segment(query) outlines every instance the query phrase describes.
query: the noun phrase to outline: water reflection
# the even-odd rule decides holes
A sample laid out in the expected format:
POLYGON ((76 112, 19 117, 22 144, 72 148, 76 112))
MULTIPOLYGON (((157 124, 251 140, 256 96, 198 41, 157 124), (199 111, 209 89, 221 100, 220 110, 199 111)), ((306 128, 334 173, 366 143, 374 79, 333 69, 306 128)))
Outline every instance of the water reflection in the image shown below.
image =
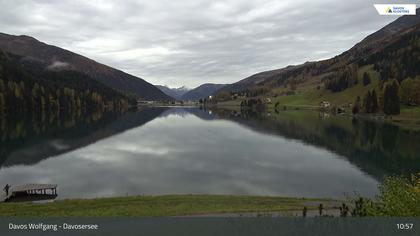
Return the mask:
POLYGON ((242 113, 234 112, 227 110, 216 110, 219 117, 233 120, 259 132, 283 136, 289 139, 296 139, 315 146, 329 150, 345 158, 369 175, 370 175, 381 181, 386 175, 399 174, 407 175, 420 172, 420 148, 417 144, 420 140, 420 130, 403 129, 388 123, 366 120, 354 119, 350 117, 338 116, 331 116, 308 111, 292 111, 280 112, 277 114, 264 114, 252 112, 242 113))
POLYGON ((420 141, 419 133, 401 130, 397 127, 362 121, 355 121, 341 117, 322 118, 316 113, 289 112, 268 115, 264 114, 240 113, 223 110, 206 111, 195 108, 151 108, 142 111, 129 113, 93 123, 76 125, 70 128, 45 134, 30 136, 14 141, 2 142, 1 147, 7 148, 0 174, 0 184, 18 184, 32 182, 59 184, 60 198, 117 196, 145 194, 184 194, 188 193, 274 195, 317 197, 342 197, 343 193, 357 191, 366 196, 375 195, 378 180, 385 175, 419 171, 417 147, 402 143, 420 141))
POLYGON ((0 167, 6 167, 16 165, 33 165, 44 159, 74 150, 88 145, 97 141, 143 124, 159 116, 166 108, 152 108, 142 111, 140 116, 138 113, 130 112, 122 116, 119 112, 94 113, 83 117, 76 117, 71 115, 63 116, 58 119, 49 117, 1 117, 0 167))

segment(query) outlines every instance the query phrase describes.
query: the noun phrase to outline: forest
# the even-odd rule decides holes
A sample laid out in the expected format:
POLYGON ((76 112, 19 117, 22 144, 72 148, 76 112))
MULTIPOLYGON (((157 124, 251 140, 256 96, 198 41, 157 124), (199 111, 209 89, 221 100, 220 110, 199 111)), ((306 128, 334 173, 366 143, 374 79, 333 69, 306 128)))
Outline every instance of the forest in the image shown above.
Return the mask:
POLYGON ((126 110, 130 105, 135 104, 136 100, 106 86, 82 73, 68 70, 48 70, 45 65, 31 61, 26 60, 18 56, 0 51, 0 114, 19 114, 52 113, 56 114, 63 113, 91 113, 97 110, 105 111, 110 110, 126 110))

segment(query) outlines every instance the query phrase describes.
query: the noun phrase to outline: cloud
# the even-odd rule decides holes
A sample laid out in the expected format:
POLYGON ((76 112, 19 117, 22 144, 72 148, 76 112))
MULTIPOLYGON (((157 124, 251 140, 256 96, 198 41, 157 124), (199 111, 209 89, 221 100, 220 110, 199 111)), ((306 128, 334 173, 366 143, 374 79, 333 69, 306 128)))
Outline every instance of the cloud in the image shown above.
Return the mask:
POLYGON ((57 70, 62 69, 68 66, 69 66, 69 64, 65 62, 58 61, 54 61, 54 62, 50 64, 47 68, 49 70, 57 70))
POLYGON ((258 72, 304 62, 332 57, 346 50, 368 35, 396 19, 396 17, 379 16, 372 5, 381 1, 366 0, 344 1, 320 0, 233 0, 229 1, 191 0, 172 1, 168 0, 144 1, 127 0, 123 2, 110 0, 96 1, 68 0, 59 1, 47 0, 18 0, 14 1, 0 0, 0 29, 6 33, 33 36, 44 42, 68 49, 140 77, 154 84, 167 84, 173 86, 185 85, 193 87, 206 82, 221 83, 231 83, 258 72))

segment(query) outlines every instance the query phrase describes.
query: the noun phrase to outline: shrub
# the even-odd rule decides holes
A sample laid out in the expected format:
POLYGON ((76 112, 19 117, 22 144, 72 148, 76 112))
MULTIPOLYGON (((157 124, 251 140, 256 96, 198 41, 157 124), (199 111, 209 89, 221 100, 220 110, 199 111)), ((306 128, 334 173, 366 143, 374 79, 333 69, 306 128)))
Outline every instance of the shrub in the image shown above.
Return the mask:
POLYGON ((399 217, 420 217, 420 173, 412 175, 411 179, 399 176, 395 176, 387 177, 379 187, 379 194, 374 201, 368 199, 360 198, 353 200, 354 209, 350 212, 352 216, 376 216, 399 217))
POLYGON ((416 217, 420 216, 420 173, 416 175, 412 175, 411 180, 403 177, 397 176, 388 177, 379 187, 380 193, 378 197, 378 203, 374 206, 373 213, 376 213, 376 215, 385 216, 396 216, 403 217, 416 216, 416 217))

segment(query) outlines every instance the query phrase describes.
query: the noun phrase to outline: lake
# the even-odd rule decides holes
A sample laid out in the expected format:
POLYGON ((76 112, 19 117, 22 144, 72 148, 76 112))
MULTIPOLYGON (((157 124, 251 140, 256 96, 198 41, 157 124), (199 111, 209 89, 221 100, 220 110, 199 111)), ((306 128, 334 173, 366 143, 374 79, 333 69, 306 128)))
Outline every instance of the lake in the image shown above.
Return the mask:
POLYGON ((394 125, 325 114, 316 112, 292 111, 283 111, 276 113, 239 112, 226 110, 207 110, 196 108, 178 108, 156 107, 120 114, 97 114, 93 117, 47 118, 32 119, 6 118, 0 119, 1 138, 0 143, 0 184, 50 183, 58 184, 58 198, 85 198, 138 195, 189 194, 227 194, 343 198, 348 194, 352 196, 355 192, 367 197, 373 197, 377 192, 377 185, 386 176, 397 174, 406 175, 420 171, 420 131, 406 130, 394 125))

